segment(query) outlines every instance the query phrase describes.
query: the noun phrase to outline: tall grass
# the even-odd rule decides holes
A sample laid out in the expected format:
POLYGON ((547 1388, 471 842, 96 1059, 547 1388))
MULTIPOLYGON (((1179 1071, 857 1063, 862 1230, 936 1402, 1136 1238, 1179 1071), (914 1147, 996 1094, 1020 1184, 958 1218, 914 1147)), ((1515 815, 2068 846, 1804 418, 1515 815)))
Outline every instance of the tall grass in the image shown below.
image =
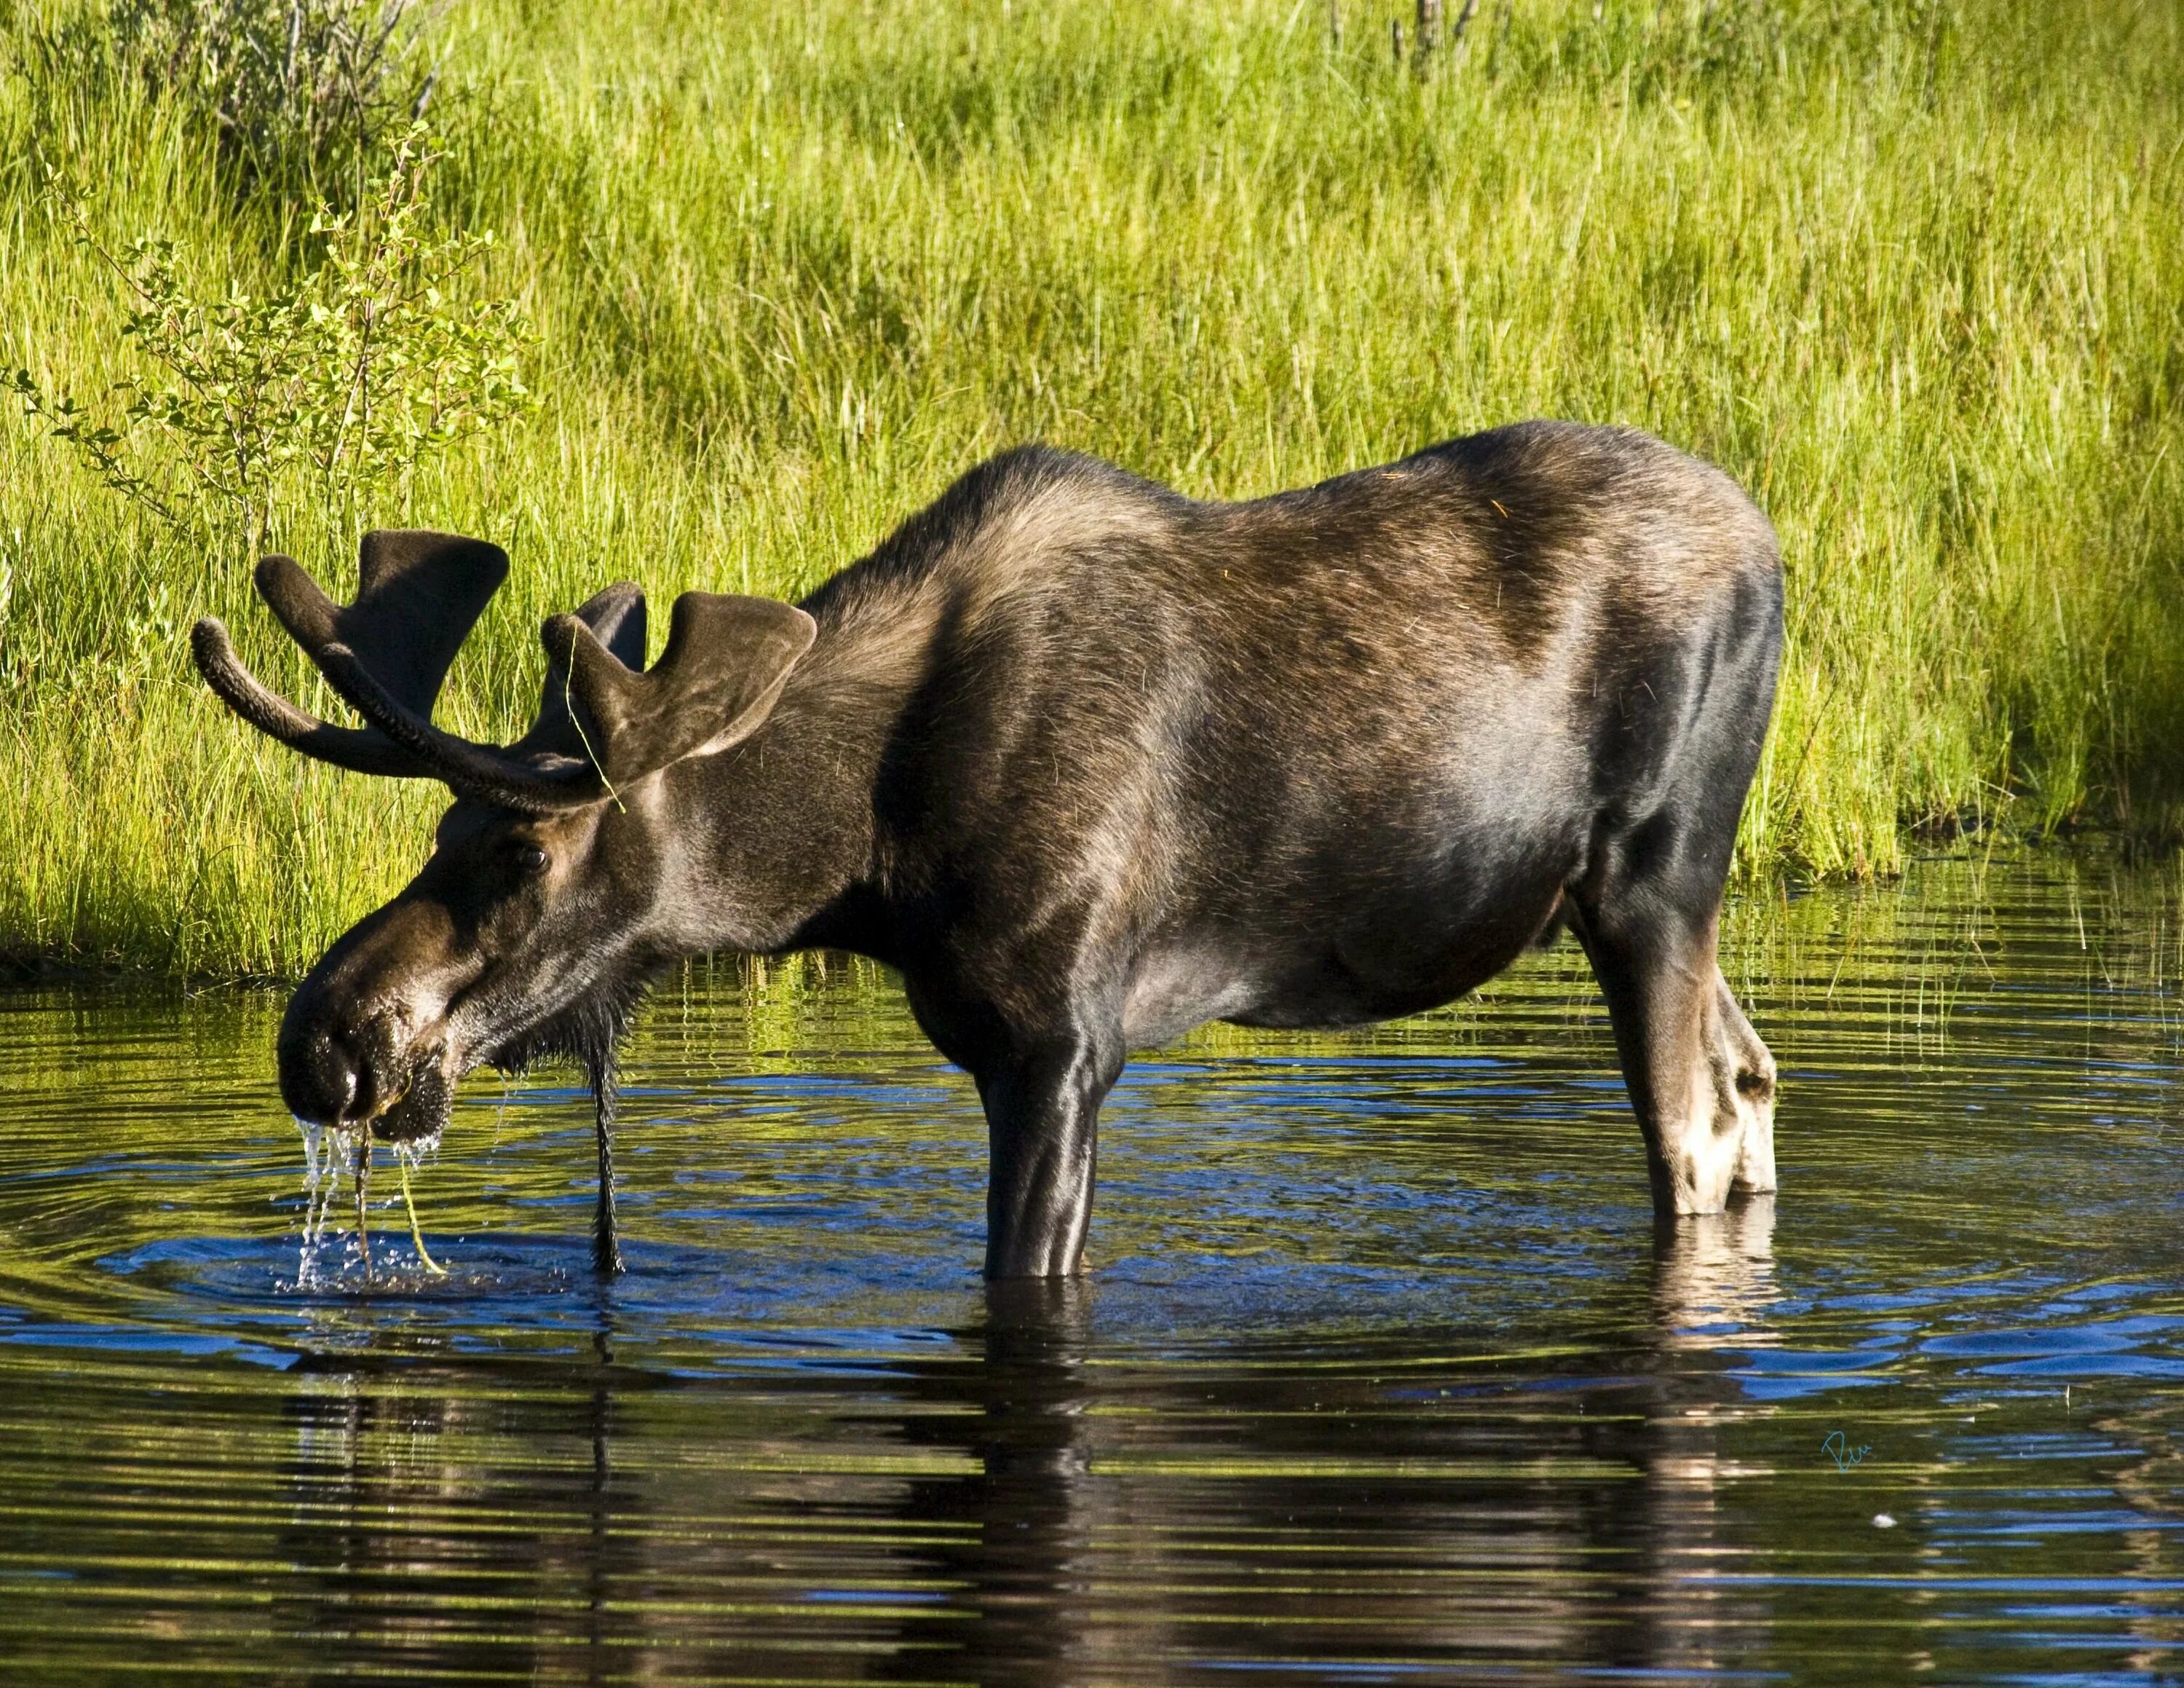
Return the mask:
MULTIPOLYGON (((374 517, 478 532, 509 545, 516 569, 444 706, 472 731, 513 731, 535 696, 537 620, 612 579, 793 595, 851 559, 984 452, 1033 435, 1094 451, 1203 496, 1252 495, 1530 414, 1635 423, 1725 466, 1774 518, 1791 579, 1785 686, 1742 841, 1747 870, 1889 873, 1920 830, 2120 823, 2142 838, 2170 837, 2184 799, 2184 14, 2160 0, 1783 0, 1740 6, 1649 0, 1490 0, 1425 78, 1390 62, 1386 7, 1348 1, 1340 48, 1318 1, 759 0, 737 8, 471 0, 444 25, 443 215, 501 237, 482 288, 520 294, 543 333, 535 418, 421 474, 374 517)), ((248 556, 180 554, 30 429, 1 422, 0 951, 220 973, 292 970, 415 866, 437 803, 431 791, 304 768, 228 719, 189 676, 181 634, 201 609, 226 614, 256 661, 315 696, 248 596, 248 556)), ((59 13, 14 12, 0 86, 0 357, 86 388, 128 367, 111 288, 35 203, 32 151, 105 187, 96 211, 121 239, 153 230, 190 239, 212 275, 261 286, 297 261, 300 209, 225 175, 204 124, 125 80, 41 71, 59 13)), ((346 581, 354 535, 302 509, 286 514, 288 543, 323 575, 346 581)))

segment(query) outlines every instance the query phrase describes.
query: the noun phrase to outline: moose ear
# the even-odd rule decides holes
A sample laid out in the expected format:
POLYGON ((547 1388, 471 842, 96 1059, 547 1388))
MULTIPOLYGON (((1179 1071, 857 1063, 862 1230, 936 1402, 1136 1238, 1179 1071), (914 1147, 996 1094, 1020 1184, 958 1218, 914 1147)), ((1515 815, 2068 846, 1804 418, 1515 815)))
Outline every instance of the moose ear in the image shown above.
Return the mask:
POLYGON ((657 665, 638 673, 577 616, 556 616, 541 629, 549 657, 566 672, 592 757, 612 784, 625 785, 689 756, 723 752, 755 731, 770 714, 794 667, 816 639, 816 623, 804 611, 772 600, 694 592, 681 595, 672 608, 669 638, 657 665))

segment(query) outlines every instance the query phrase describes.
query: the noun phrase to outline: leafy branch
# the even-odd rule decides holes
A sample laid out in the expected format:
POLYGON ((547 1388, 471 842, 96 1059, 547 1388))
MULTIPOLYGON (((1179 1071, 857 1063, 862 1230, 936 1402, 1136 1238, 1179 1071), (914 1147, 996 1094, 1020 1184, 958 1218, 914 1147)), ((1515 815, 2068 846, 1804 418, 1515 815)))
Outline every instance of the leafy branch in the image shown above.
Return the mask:
POLYGON ((287 288, 259 299, 234 282, 207 297, 192 287, 186 253, 172 240, 143 238, 117 251, 98 236, 83 197, 55 183, 50 201, 81 243, 98 256, 123 291, 124 336, 135 344, 144 372, 117 380, 88 405, 20 367, 5 377, 26 408, 109 486, 176 528, 198 528, 214 511, 241 519, 254 548, 265 537, 277 500, 290 489, 344 510, 370 488, 408 474, 426 456, 510 420, 534 402, 519 375, 518 357, 537 338, 515 299, 463 303, 458 287, 492 245, 490 233, 429 237, 430 174, 437 159, 423 125, 414 125, 394 143, 386 175, 369 183, 356 210, 338 213, 321 204, 308 232, 323 249, 319 262, 287 288))

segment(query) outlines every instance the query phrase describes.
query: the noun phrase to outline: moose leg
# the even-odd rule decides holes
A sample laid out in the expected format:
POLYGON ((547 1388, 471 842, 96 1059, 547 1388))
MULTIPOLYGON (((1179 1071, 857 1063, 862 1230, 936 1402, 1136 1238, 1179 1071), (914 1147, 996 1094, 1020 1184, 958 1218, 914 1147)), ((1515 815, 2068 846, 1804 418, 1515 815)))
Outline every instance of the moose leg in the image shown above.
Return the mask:
POLYGON ((1775 1183, 1772 1132, 1775 1074, 1774 1060, 1732 997, 1716 961, 1718 912, 1696 920, 1654 907, 1635 918, 1597 908, 1588 911, 1580 932, 1608 1003, 1625 1082, 1646 1141, 1654 1205, 1663 1214, 1694 1215, 1722 1211, 1731 1188, 1772 1190, 1775 1183))
POLYGON ((1010 1052, 983 1065, 977 1074, 989 1125, 990 1156, 985 1275, 990 1279, 1070 1276, 1080 1271, 1095 1187, 1098 1109, 1123 1065, 1120 1043, 1073 1037, 1010 1052))

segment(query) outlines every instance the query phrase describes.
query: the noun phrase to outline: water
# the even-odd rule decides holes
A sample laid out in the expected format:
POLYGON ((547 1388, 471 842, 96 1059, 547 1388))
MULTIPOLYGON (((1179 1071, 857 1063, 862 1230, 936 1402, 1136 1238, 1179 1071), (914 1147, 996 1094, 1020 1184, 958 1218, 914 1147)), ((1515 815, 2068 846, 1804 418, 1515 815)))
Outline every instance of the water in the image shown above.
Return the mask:
POLYGON ((837 964, 761 994, 736 970, 692 974, 655 1003, 632 1054, 621 1141, 627 1279, 602 1288, 588 1273, 589 1106, 572 1081, 471 1082, 440 1152, 412 1177, 437 1278, 418 1267, 383 1150, 369 1287, 343 1253, 344 1203, 299 1288, 304 1156, 270 1081, 276 998, 42 992, 0 998, 0 1679, 57 1682, 249 1674, 425 1682, 1841 1682, 2148 1683, 2184 1680, 2184 1324, 2179 885, 2174 874, 2039 857, 2014 864, 1926 863, 1898 889, 1759 899, 1733 912, 1734 977, 1783 1065, 1780 1203, 1657 1228, 1602 1018, 1574 950, 1538 957, 1479 1003, 1353 1037, 1212 1032, 1134 1066, 1107 1109, 1089 1283, 989 1297, 978 1281, 983 1139, 972 1090, 924 1047, 884 980, 837 964))

